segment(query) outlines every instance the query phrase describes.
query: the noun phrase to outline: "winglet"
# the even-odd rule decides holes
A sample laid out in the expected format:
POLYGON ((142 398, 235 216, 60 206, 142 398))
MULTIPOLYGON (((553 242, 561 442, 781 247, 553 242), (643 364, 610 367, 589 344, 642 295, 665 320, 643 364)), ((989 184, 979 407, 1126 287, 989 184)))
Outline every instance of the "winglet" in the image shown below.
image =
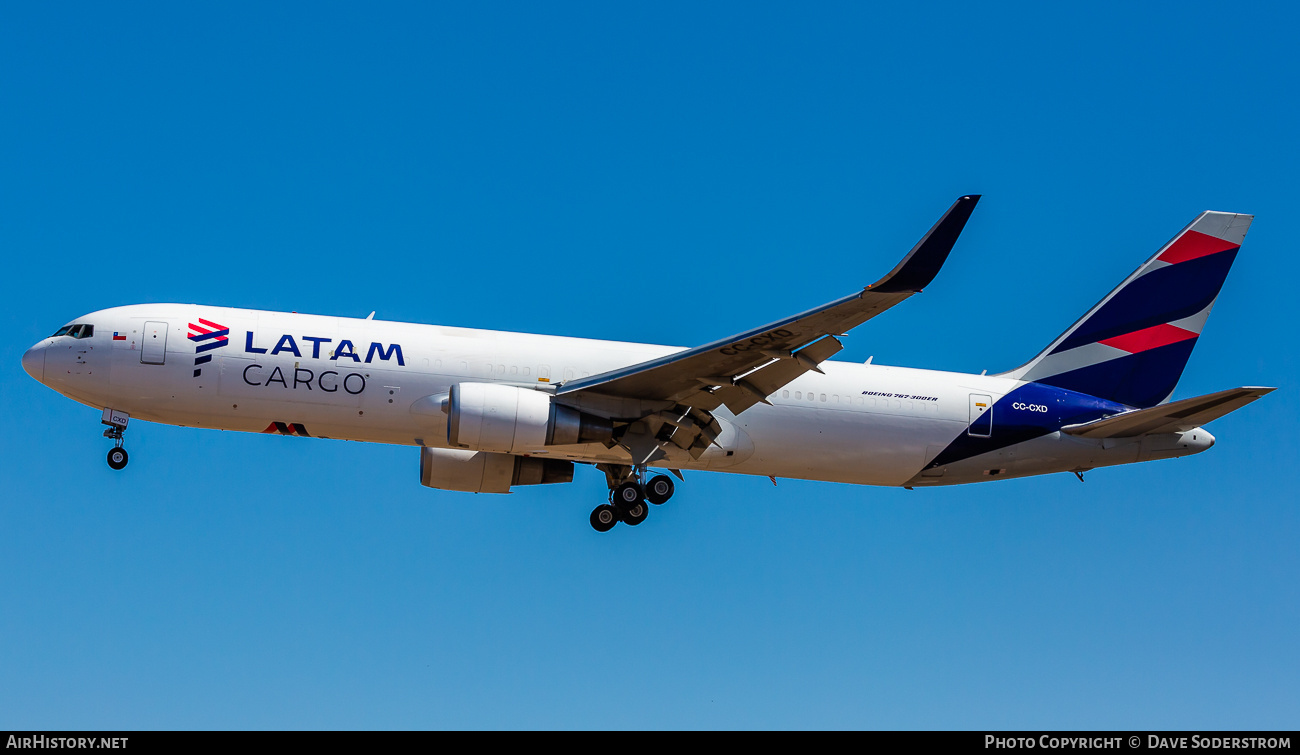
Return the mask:
POLYGON ((865 289, 873 292, 890 293, 919 292, 935 278, 957 240, 981 195, 967 195, 959 198, 914 247, 908 255, 887 275, 865 289))

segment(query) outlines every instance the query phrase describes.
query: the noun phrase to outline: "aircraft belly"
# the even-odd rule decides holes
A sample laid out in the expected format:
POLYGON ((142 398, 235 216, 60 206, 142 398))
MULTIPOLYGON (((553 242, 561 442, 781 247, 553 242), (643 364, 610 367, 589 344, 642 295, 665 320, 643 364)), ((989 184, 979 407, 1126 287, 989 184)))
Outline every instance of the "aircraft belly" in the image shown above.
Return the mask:
POLYGON ((111 399, 106 402, 138 419, 176 425, 251 432, 275 432, 278 423, 295 430, 292 434, 388 443, 417 444, 431 433, 418 425, 409 410, 412 403, 425 395, 447 390, 450 377, 380 369, 367 365, 338 367, 327 362, 260 357, 218 356, 196 375, 192 363, 169 357, 164 365, 140 364, 138 352, 123 349, 115 353, 110 377, 111 399))
POLYGON ((871 413, 849 409, 828 409, 786 406, 748 412, 741 417, 740 423, 755 443, 755 453, 749 460, 732 468, 736 472, 859 484, 894 486, 904 484, 925 465, 928 448, 938 442, 947 442, 960 428, 960 424, 940 418, 871 413))
POLYGON ((445 424, 429 422, 411 411, 412 404, 427 396, 446 392, 454 379, 448 376, 373 368, 367 365, 352 367, 302 361, 284 363, 263 359, 228 358, 223 360, 219 393, 222 399, 222 415, 230 417, 237 413, 256 416, 263 427, 254 429, 260 433, 271 423, 279 422, 298 426, 310 436, 413 445, 445 445, 445 424))
POLYGON ((947 464, 938 469, 928 469, 912 479, 909 484, 920 486, 953 485, 1046 474, 1088 470, 1100 467, 1139 462, 1140 441, 1132 439, 1105 441, 1080 438, 1058 433, 1043 436, 947 464))

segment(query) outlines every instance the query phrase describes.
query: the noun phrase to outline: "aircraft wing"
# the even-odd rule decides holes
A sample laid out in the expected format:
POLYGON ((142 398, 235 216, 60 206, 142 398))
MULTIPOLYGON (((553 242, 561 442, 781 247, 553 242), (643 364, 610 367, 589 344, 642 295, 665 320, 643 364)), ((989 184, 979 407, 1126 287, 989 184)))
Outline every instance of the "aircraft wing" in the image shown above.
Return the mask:
POLYGON ((1276 389, 1267 387, 1241 387, 1128 412, 1091 422, 1063 427, 1062 432, 1080 437, 1093 438, 1133 437, 1147 434, 1182 432, 1196 428, 1238 409, 1276 389))
POLYGON ((710 412, 724 403, 733 414, 741 413, 809 370, 821 371, 816 366, 843 348, 837 337, 917 293, 934 279, 975 207, 979 195, 961 196, 889 274, 858 292, 803 313, 708 344, 624 368, 563 383, 557 387, 557 395, 587 392, 630 398, 670 401, 710 412))

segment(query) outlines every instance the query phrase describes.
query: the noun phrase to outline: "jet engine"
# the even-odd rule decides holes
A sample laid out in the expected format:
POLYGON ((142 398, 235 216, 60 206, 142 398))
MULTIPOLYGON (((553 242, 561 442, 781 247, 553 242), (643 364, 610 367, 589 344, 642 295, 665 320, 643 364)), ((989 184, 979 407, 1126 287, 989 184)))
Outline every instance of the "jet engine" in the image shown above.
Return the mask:
POLYGON ((467 492, 508 493, 512 485, 554 484, 572 482, 574 463, 566 460, 515 456, 506 454, 456 449, 443 449, 423 447, 421 451, 421 484, 432 488, 467 492))
POLYGON ((500 384, 466 382, 452 385, 448 400, 448 443, 454 447, 498 453, 525 453, 548 446, 608 441, 612 439, 613 427, 611 420, 599 417, 556 403, 551 395, 540 391, 500 384))

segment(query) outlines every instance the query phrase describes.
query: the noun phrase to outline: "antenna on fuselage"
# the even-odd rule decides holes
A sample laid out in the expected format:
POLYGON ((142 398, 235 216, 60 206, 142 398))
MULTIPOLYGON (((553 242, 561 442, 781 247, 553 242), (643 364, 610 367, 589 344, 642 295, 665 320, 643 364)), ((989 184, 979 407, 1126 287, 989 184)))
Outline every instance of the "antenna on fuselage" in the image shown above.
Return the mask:
POLYGON ((364 319, 369 320, 373 320, 374 317, 377 311, 373 311, 364 319))

